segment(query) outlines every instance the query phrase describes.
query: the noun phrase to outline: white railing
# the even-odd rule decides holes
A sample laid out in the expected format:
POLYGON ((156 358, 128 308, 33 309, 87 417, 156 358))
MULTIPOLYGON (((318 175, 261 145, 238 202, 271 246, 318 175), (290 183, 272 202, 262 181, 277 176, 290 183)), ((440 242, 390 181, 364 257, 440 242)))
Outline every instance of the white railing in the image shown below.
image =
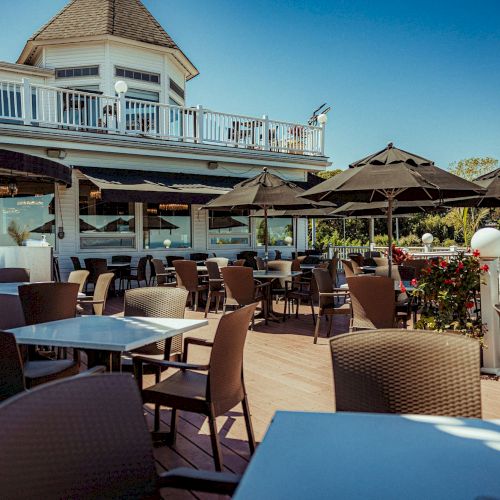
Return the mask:
POLYGON ((199 106, 195 108, 157 103, 94 93, 35 84, 24 78, 22 83, 0 81, 0 120, 21 121, 27 125, 35 124, 45 126, 103 133, 139 134, 162 139, 284 153, 317 156, 324 156, 324 126, 311 126, 271 120, 266 116, 259 118, 211 111, 199 106))

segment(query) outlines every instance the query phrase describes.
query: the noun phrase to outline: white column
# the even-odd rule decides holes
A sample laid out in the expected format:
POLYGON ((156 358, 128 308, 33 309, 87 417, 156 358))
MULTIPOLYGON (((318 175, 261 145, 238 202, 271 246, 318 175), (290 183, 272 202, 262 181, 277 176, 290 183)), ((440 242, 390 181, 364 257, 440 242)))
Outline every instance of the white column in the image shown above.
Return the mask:
POLYGON ((500 265, 500 258, 495 259, 481 259, 481 265, 485 264, 489 267, 489 271, 483 274, 480 287, 481 299, 481 316, 483 325, 485 329, 484 343, 486 347, 483 350, 483 366, 482 371, 489 374, 500 375, 500 316, 493 306, 500 302, 499 295, 500 265))

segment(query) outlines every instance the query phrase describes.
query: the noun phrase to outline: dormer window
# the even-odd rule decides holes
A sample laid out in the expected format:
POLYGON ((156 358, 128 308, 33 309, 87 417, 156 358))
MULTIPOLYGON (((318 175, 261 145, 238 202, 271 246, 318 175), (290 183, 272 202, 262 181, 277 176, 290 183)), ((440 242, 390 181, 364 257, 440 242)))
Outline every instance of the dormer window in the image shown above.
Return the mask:
POLYGON ((157 84, 161 83, 160 82, 160 75, 156 73, 145 72, 121 67, 115 67, 115 76, 130 79, 146 82, 157 84))
POLYGON ((77 78, 95 76, 99 76, 99 66, 87 66, 85 67, 79 67, 59 68, 55 70, 55 76, 57 79, 66 78, 77 78))

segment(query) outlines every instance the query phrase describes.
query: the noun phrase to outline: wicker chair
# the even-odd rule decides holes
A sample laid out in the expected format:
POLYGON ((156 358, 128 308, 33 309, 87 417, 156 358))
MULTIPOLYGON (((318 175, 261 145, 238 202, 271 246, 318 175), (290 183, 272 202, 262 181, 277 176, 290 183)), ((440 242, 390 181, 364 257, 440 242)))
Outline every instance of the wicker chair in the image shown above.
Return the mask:
POLYGON ((339 258, 335 257, 328 262, 328 270, 330 274, 334 286, 338 286, 338 262, 339 258))
POLYGON ((108 273, 108 267, 106 259, 98 258, 86 258, 84 260, 86 269, 90 272, 89 276, 87 280, 87 285, 92 284, 95 288, 98 278, 100 274, 108 273))
POLYGON ((245 261, 245 266, 250 267, 254 269, 256 269, 256 265, 255 258, 257 256, 257 252, 253 251, 244 251, 239 253, 238 253, 236 258, 239 260, 242 259, 245 261))
POLYGON ((212 257, 207 259, 206 259, 205 263, 208 262, 215 262, 217 263, 219 268, 227 267, 229 264, 229 259, 224 257, 212 257))
POLYGON ((195 312, 198 307, 199 293, 208 290, 208 286, 206 283, 200 284, 196 262, 189 260, 174 261, 175 272, 176 272, 177 287, 189 291, 192 308, 195 312))
POLYGON ((224 304, 225 295, 224 284, 217 261, 207 260, 205 263, 207 268, 209 280, 208 287, 208 294, 205 311, 205 318, 207 317, 211 304, 212 298, 215 298, 215 311, 217 314, 219 307, 221 298, 224 304))
POLYGON ((392 329, 384 329, 340 335, 331 340, 336 406, 336 411, 414 414, 440 415, 455 417, 470 417, 481 418, 480 346, 477 341, 460 335, 425 331, 415 331, 392 329))
POLYGON ((75 256, 70 257, 71 260, 75 271, 77 271, 83 269, 79 258, 75 256))
POLYGON ((395 326, 396 306, 394 283, 393 279, 382 276, 376 277, 348 277, 347 281, 352 307, 352 317, 350 330, 359 329, 392 328, 395 326))
POLYGON ((9 283, 26 282, 30 282, 30 277, 29 270, 22 268, 0 268, 0 283, 9 283))
MULTIPOLYGON (((287 283, 290 283, 291 278, 279 278, 271 282, 271 292, 272 296, 276 296, 276 302, 278 302, 280 296, 284 296, 286 291, 287 283)), ((278 260, 268 262, 268 271, 277 271, 285 273, 291 273, 292 269, 292 261, 278 260)), ((300 262, 299 267, 300 269, 300 262)))
MULTIPOLYGON (((299 308, 302 301, 310 304, 313 322, 314 326, 316 324, 316 320, 314 308, 314 295, 312 291, 312 279, 306 279, 300 275, 299 276, 293 277, 291 281, 285 281, 284 304, 283 321, 287 320, 287 310, 294 301, 296 301, 296 318, 298 318, 299 308)), ((294 259, 291 263, 291 270, 292 272, 301 270, 300 266, 300 262, 298 259, 294 259)))
POLYGON ((80 286, 78 291, 79 293, 83 292, 87 279, 89 275, 89 271, 85 270, 80 270, 76 271, 71 271, 68 277, 68 283, 76 283, 80 286))
POLYGON ((244 259, 238 259, 233 262, 233 266, 240 267, 245 266, 246 260, 244 259))
POLYGON ((166 435, 157 431, 157 437, 167 438, 169 444, 175 444, 178 410, 200 413, 208 417, 215 465, 217 470, 222 470, 223 461, 216 423, 216 417, 223 415, 240 403, 242 403, 251 454, 256 449, 243 375, 243 352, 249 323, 257 304, 253 304, 221 317, 213 342, 204 339, 186 338, 183 363, 174 363, 166 361, 154 361, 157 366, 181 368, 179 371, 154 386, 142 390, 142 366, 149 361, 140 357, 134 358, 139 383, 145 403, 157 404, 172 408, 171 431, 166 435), (212 347, 209 364, 204 366, 187 363, 188 348, 190 344, 212 347), (198 372, 207 370, 207 374, 198 372))
POLYGON ((265 268, 266 268, 264 259, 258 256, 255 257, 256 265, 256 269, 259 270, 265 270, 265 268))
POLYGON ((192 470, 188 468, 175 469, 159 474, 156 469, 151 440, 145 422, 140 396, 134 378, 123 374, 102 374, 89 377, 78 377, 54 383, 19 395, 0 404, 0 425, 3 435, 0 450, 0 462, 2 466, 2 495, 3 499, 26 498, 106 498, 110 499, 129 498, 160 498, 159 489, 167 487, 194 490, 231 495, 238 483, 239 477, 233 474, 192 470))
POLYGON ((138 262, 137 267, 131 269, 127 276, 127 289, 131 288, 131 282, 136 281, 139 288, 143 280, 147 284, 146 268, 148 261, 148 257, 141 257, 138 262))
POLYGON ((153 265, 154 269, 154 278, 155 276, 157 286, 168 286, 172 284, 170 280, 173 275, 173 272, 167 272, 162 260, 158 259, 152 259, 151 261, 153 265))
POLYGON ((341 260, 343 267, 344 273, 346 278, 351 276, 355 276, 355 274, 352 263, 353 261, 347 259, 343 259, 341 260))
POLYGON ((99 275, 94 289, 94 294, 95 295, 79 299, 78 300, 78 304, 82 306, 88 305, 92 305, 92 310, 94 315, 102 316, 104 312, 109 289, 112 281, 115 277, 114 273, 105 273, 99 275))
MULTIPOLYGON (((224 285, 226 293, 226 299, 223 308, 223 315, 226 311, 226 307, 242 307, 257 302, 261 302, 265 321, 267 325, 267 306, 269 283, 261 283, 253 279, 253 269, 243 266, 229 266, 222 269, 221 273, 224 281, 224 285)), ((254 317, 252 317, 252 330, 254 327, 254 317)))
POLYGON ((198 252, 199 253, 191 253, 189 257, 189 260, 194 261, 198 264, 200 265, 204 263, 209 256, 210 255, 206 253, 202 253, 198 252))
POLYGON ((351 315, 351 306, 346 300, 348 293, 346 289, 335 288, 333 281, 327 268, 314 268, 313 273, 318 293, 318 298, 319 306, 318 317, 316 321, 314 336, 314 342, 316 345, 318 337, 321 319, 324 316, 330 323, 326 337, 330 336, 333 324, 333 316, 338 315, 351 315), (335 299, 342 298, 344 303, 337 306, 335 299))
POLYGON ((174 265, 173 263, 178 260, 184 260, 184 257, 182 256, 172 256, 170 255, 166 257, 167 265, 167 267, 173 267, 174 265))
POLYGON ((372 257, 375 262, 376 266, 381 266, 385 267, 388 266, 388 258, 386 257, 372 257))
POLYGON ((421 274, 423 269, 429 266, 429 262, 425 259, 410 259, 412 260, 405 261, 404 266, 413 268, 415 272, 415 276, 414 276, 417 280, 420 279, 421 274))

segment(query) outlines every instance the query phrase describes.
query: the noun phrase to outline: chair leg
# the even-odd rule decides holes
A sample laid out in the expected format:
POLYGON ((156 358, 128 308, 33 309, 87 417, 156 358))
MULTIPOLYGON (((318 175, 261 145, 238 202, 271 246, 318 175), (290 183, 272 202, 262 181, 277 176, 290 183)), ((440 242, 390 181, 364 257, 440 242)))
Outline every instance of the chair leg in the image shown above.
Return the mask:
POLYGON ((170 431, 171 435, 170 444, 172 446, 174 446, 176 442, 176 436, 177 432, 176 432, 178 420, 178 414, 177 409, 173 408, 172 409, 171 420, 170 431))
POLYGON ((216 299, 215 310, 216 314, 218 314, 218 312, 220 304, 220 296, 218 295, 216 295, 216 299))
POLYGON ((220 445, 215 416, 211 413, 208 418, 209 422, 210 431, 211 439, 213 454, 215 465, 215 469, 218 471, 222 471, 223 461, 221 449, 220 445))
POLYGON ((313 322, 314 325, 316 325, 316 318, 315 314, 313 301, 311 297, 309 298, 311 307, 313 322))
POLYGON ((209 310, 211 298, 211 291, 209 291, 208 294, 205 310, 205 314, 204 316, 206 319, 209 311, 209 310))
POLYGON ((331 316, 330 317, 330 322, 328 331, 327 336, 328 339, 331 335, 332 330, 333 326, 333 319, 334 319, 333 315, 331 316))
POLYGON ((301 301, 299 297, 297 300, 296 314, 296 318, 298 318, 299 314, 299 308, 301 304, 301 301))
POLYGON ((321 321, 320 322, 321 317, 318 315, 315 328, 314 339, 314 344, 317 344, 317 339, 319 334, 319 330, 321 321))
POLYGON ((256 446, 255 439, 251 420, 251 416, 246 393, 242 401, 243 412, 245 421, 251 456, 255 451, 256 446))
POLYGON ((198 301, 199 293, 197 292, 195 292, 194 306, 193 310, 196 311, 197 311, 198 307, 198 301))

